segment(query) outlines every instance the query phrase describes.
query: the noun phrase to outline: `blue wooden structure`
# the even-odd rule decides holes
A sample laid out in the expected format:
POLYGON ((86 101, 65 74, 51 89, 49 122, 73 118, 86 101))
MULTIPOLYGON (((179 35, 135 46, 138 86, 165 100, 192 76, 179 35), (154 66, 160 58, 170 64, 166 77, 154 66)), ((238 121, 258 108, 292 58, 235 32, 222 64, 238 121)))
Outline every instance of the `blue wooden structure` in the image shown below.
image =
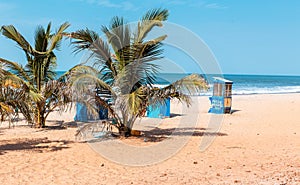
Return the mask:
POLYGON ((95 120, 99 120, 108 119, 108 109, 102 106, 99 106, 99 117, 96 117, 96 118, 89 114, 86 106, 80 103, 76 103, 76 114, 74 118, 75 121, 86 122, 95 120))
POLYGON ((80 103, 76 103, 76 114, 74 118, 75 121, 86 122, 89 120, 88 112, 86 106, 80 103))
POLYGON ((100 120, 107 119, 108 119, 108 109, 102 106, 99 106, 99 118, 100 120))
MULTIPOLYGON (((100 97, 103 100, 108 104, 111 105, 112 103, 112 97, 109 91, 108 90, 104 90, 104 89, 99 88, 97 89, 96 90, 96 96, 100 97)), ((98 104, 99 112, 99 118, 100 120, 107 119, 108 119, 108 109, 100 104, 98 104)))
POLYGON ((170 117, 170 98, 167 98, 163 104, 159 103, 158 104, 150 105, 147 107, 147 117, 154 118, 161 118, 170 117))
POLYGON ((211 102, 211 107, 209 111, 209 113, 222 114, 227 113, 231 113, 232 99, 232 86, 233 82, 223 78, 218 77, 214 77, 213 94, 213 96, 209 98, 211 102))

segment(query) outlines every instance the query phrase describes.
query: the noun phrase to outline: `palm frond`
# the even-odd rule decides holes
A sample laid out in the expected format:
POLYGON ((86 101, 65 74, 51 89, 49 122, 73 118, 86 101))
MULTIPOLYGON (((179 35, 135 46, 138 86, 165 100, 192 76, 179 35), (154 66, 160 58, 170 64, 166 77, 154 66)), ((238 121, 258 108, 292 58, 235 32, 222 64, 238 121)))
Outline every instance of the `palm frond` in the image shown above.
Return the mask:
POLYGON ((99 39, 99 38, 98 34, 94 31, 90 30, 87 28, 85 30, 83 29, 77 31, 70 34, 70 38, 75 39, 75 42, 74 40, 70 43, 73 44, 75 46, 74 51, 74 53, 78 53, 79 52, 86 49, 89 49, 95 41, 99 39))
POLYGON ((110 72, 114 75, 116 75, 116 69, 114 65, 112 60, 111 55, 108 44, 103 41, 98 35, 97 33, 91 30, 87 29, 85 30, 79 30, 71 34, 70 38, 72 38, 76 40, 71 43, 76 46, 75 47, 74 52, 77 53, 84 50, 88 50, 91 51, 91 56, 89 57, 92 61, 93 58, 95 61, 94 66, 97 67, 101 67, 106 73, 110 72))
POLYGON ((192 95, 205 91, 209 88, 208 84, 204 77, 198 74, 191 74, 173 83, 167 87, 166 88, 170 87, 176 89, 178 92, 190 95, 192 95))
POLYGON ((35 34, 35 49, 38 51, 44 52, 47 51, 48 42, 50 35, 47 35, 44 28, 42 26, 38 26, 36 29, 35 34))
POLYGON ((146 14, 142 17, 142 21, 156 20, 161 21, 166 21, 169 15, 169 13, 167 9, 156 8, 158 9, 153 9, 146 12, 146 14))
POLYGON ((43 70, 44 68, 43 75, 43 76, 45 80, 43 81, 47 82, 51 80, 54 80, 56 76, 56 72, 55 72, 57 65, 56 61, 56 57, 54 53, 52 52, 50 52, 48 57, 44 59, 44 63, 43 70))
MULTIPOLYGON (((121 70, 127 65, 129 61, 131 61, 133 57, 131 51, 131 38, 130 27, 128 23, 127 25, 122 17, 114 17, 111 22, 109 30, 106 26, 102 26, 102 30, 105 34, 107 38, 108 42, 112 48, 114 52, 114 59, 115 59, 113 67, 114 70, 109 70, 113 73, 111 74, 115 76, 117 75, 116 70, 121 70)), ((109 65, 106 64, 104 67, 109 65)), ((113 64, 112 62, 108 64, 113 64)))
POLYGON ((137 43, 143 42, 143 41, 151 30, 153 29, 153 27, 157 26, 161 27, 162 25, 162 21, 168 20, 167 19, 169 14, 167 9, 158 9, 153 9, 148 11, 142 18, 141 22, 138 23, 137 32, 135 39, 134 39, 136 44, 137 43))
POLYGON ((102 26, 102 30, 106 35, 108 41, 111 45, 115 53, 119 60, 127 60, 122 58, 127 57, 121 52, 126 48, 130 47, 130 43, 131 39, 130 30, 129 24, 125 23, 124 18, 122 17, 118 17, 116 16, 111 20, 110 29, 104 26, 102 26))
MULTIPOLYGON (((28 122, 32 122, 33 119, 31 111, 31 106, 29 94, 25 85, 21 86, 14 83, 17 81, 13 81, 13 78, 8 78, 7 76, 4 80, 2 77, 0 87, 1 85, 0 92, 0 114, 6 116, 10 117, 10 115, 12 115, 16 114, 16 111, 21 112, 27 120, 28 122)), ((18 78, 15 74, 14 77, 18 78)))
MULTIPOLYGON (((65 34, 65 30, 71 25, 67 22, 63 23, 51 38, 48 49, 46 50, 48 51, 47 54, 50 52, 51 52, 55 49, 59 49, 60 43, 62 39, 64 34, 65 34)), ((49 23, 48 26, 47 30, 49 29, 50 31, 51 23, 49 23)))
POLYGON ((96 87, 100 87, 104 89, 112 91, 109 85, 103 81, 98 78, 98 77, 91 74, 77 74, 69 80, 73 88, 82 93, 84 93, 84 92, 96 89, 96 87))
POLYGON ((5 69, 8 69, 11 73, 15 74, 19 77, 25 80, 29 81, 30 79, 30 78, 22 66, 16 62, 9 61, 5 59, 1 58, 0 57, 0 61, 2 65, 5 69))
POLYGON ((2 26, 1 30, 3 35, 12 40, 16 42, 20 48, 21 47, 24 51, 25 52, 30 52, 28 53, 33 54, 34 52, 34 50, 29 43, 16 29, 13 25, 10 25, 6 26, 2 26))
POLYGON ((77 93, 81 95, 85 93, 88 93, 95 90, 97 88, 101 88, 107 90, 108 90, 113 94, 114 94, 113 89, 112 91, 111 86, 104 81, 99 78, 99 71, 94 68, 89 66, 79 65, 78 65, 65 74, 64 74, 62 78, 68 78, 68 80, 69 86, 79 93, 77 93))
POLYGON ((47 100, 45 106, 47 108, 48 112, 46 116, 56 108, 60 108, 58 109, 62 111, 68 109, 68 107, 71 108, 73 100, 73 95, 72 90, 68 85, 66 82, 62 82, 55 80, 51 80, 53 81, 49 81, 45 86, 44 90, 43 95, 47 100))
POLYGON ((20 78, 16 75, 11 73, 7 73, 5 76, 0 78, 1 81, 0 82, 1 86, 6 87, 20 88, 21 86, 26 85, 27 85, 26 82, 22 81, 24 80, 20 78))
MULTIPOLYGON (((159 68, 159 66, 153 63, 153 61, 158 60, 162 58, 161 54, 163 53, 162 45, 161 40, 165 39, 165 35, 160 37, 152 40, 141 44, 136 44, 132 47, 132 51, 134 54, 134 61, 125 67, 128 75, 129 73, 129 77, 124 77, 125 79, 127 78, 131 79, 131 84, 136 83, 138 89, 141 85, 149 85, 151 86, 155 81, 159 68)), ((132 89, 135 90, 136 88, 132 89)))
POLYGON ((208 84, 205 79, 201 75, 195 74, 191 74, 163 88, 154 88, 150 90, 151 100, 149 101, 156 102, 162 102, 167 98, 175 98, 184 103, 188 106, 192 103, 191 102, 190 96, 199 94, 201 92, 205 91, 209 88, 208 84))
POLYGON ((82 67, 87 67, 82 65, 78 64, 80 65, 76 65, 67 71, 58 78, 57 81, 61 82, 65 82, 68 81, 69 77, 70 79, 71 74, 74 70, 78 70, 76 69, 82 67))

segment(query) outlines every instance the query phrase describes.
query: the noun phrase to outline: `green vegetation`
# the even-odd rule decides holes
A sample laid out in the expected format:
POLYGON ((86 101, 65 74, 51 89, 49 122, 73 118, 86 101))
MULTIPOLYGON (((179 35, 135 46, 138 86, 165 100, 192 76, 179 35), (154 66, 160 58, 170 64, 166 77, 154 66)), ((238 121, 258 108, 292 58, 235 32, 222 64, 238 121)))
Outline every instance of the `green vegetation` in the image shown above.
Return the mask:
POLYGON ((17 31, 15 27, 11 25, 7 26, 2 26, 1 31, 4 36, 13 41, 22 49, 26 56, 27 62, 25 66, 20 65, 20 62, 15 62, 0 58, 1 65, 0 76, 1 77, 0 84, 2 92, 0 95, 1 105, 1 114, 4 116, 8 115, 18 108, 30 124, 34 123, 36 127, 44 127, 47 116, 57 107, 67 105, 70 101, 68 90, 66 87, 66 83, 59 80, 55 80, 56 75, 55 71, 56 65, 56 57, 54 53, 54 50, 59 48, 64 31, 69 27, 69 23, 63 23, 55 33, 51 33, 51 23, 49 23, 46 29, 40 26, 36 30, 34 38, 34 47, 32 47, 26 39, 17 31))
POLYGON ((0 58, 0 86, 1 90, 0 99, 0 114, 5 117, 10 115, 17 109, 23 114, 27 121, 33 123, 38 127, 44 127, 47 116, 57 107, 64 109, 72 102, 80 102, 86 105, 91 112, 97 115, 99 105, 107 108, 112 119, 111 124, 117 127, 121 135, 128 136, 137 118, 142 117, 150 104, 163 104, 167 98, 176 98, 187 105, 191 105, 190 94, 195 93, 207 88, 207 83, 201 76, 194 74, 186 77, 163 88, 157 88, 153 86, 160 66, 153 63, 163 58, 163 42, 168 35, 164 35, 149 39, 148 35, 152 29, 162 27, 169 15, 167 9, 154 9, 149 11, 134 26, 126 23, 123 17, 114 17, 108 27, 102 25, 102 32, 106 35, 106 40, 100 37, 98 33, 87 28, 70 33, 64 32, 70 25, 66 23, 62 24, 55 33, 51 33, 51 23, 45 29, 39 25, 36 31, 34 48, 30 45, 20 33, 12 26, 2 26, 1 31, 4 36, 16 42, 26 55, 27 63, 23 68, 19 63, 0 58), (59 79, 55 78, 56 59, 54 50, 59 48, 63 36, 68 36, 71 40, 76 52, 89 51, 91 64, 89 62, 77 65, 71 69, 59 79), (109 99, 105 96, 95 96, 95 89, 109 94, 109 99))
POLYGON ((146 13, 134 28, 125 22, 123 17, 114 17, 109 27, 102 26, 102 31, 106 36, 107 42, 100 38, 96 32, 88 29, 83 30, 79 30, 69 35, 73 40, 75 47, 75 53, 87 49, 90 53, 90 60, 93 61, 91 66, 98 66, 95 68, 87 67, 85 71, 79 71, 73 75, 72 83, 76 90, 85 95, 90 94, 90 100, 94 97, 89 88, 81 84, 90 85, 95 84, 95 88, 99 88, 108 91, 112 96, 113 104, 100 97, 95 97, 95 102, 107 108, 110 114, 113 118, 113 125, 116 126, 121 134, 126 136, 130 135, 133 125, 138 117, 142 117, 148 104, 163 104, 167 98, 176 98, 188 105, 190 104, 190 97, 183 92, 193 93, 198 92, 202 89, 206 89, 207 85, 204 79, 200 76, 194 74, 176 82, 162 89, 153 87, 159 67, 152 62, 162 58, 163 46, 162 42, 167 36, 163 35, 156 38, 146 39, 148 34, 154 27, 163 26, 163 22, 168 18, 168 11, 164 9, 154 9, 146 13))

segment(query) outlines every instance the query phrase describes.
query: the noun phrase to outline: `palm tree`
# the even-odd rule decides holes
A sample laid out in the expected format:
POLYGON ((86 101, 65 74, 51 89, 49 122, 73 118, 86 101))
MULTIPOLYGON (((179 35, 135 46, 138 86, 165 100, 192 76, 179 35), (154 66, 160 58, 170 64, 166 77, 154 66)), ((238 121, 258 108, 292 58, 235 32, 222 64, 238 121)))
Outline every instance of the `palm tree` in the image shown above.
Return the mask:
POLYGON ((96 102, 107 108, 110 114, 113 118, 113 125, 117 127, 120 133, 124 135, 130 135, 133 125, 137 118, 142 116, 147 106, 154 103, 164 103, 167 98, 176 98, 190 105, 190 99, 186 92, 195 92, 208 87, 205 81, 200 75, 192 75, 161 89, 153 87, 158 72, 159 66, 153 63, 153 61, 161 59, 163 51, 162 46, 162 41, 168 36, 164 35, 150 40, 147 37, 149 32, 155 27, 161 27, 163 23, 168 17, 168 10, 164 9, 154 9, 147 12, 137 24, 134 30, 128 23, 127 25, 122 17, 114 17, 109 27, 102 26, 102 30, 106 36, 107 41, 105 41, 94 31, 88 29, 76 31, 67 35, 73 39, 72 43, 75 47, 74 53, 86 50, 90 52, 93 65, 82 70, 74 70, 70 80, 79 95, 84 95, 85 100, 88 96, 96 102), (112 97, 114 104, 112 104, 104 98, 100 96, 95 96, 87 86, 91 87, 93 85, 99 89, 109 91, 112 97))
POLYGON ((8 75, 6 79, 2 78, 0 85, 0 108, 1 122, 5 120, 6 119, 8 119, 9 123, 16 121, 18 120, 14 120, 20 116, 18 116, 18 112, 24 112, 24 117, 28 119, 26 120, 31 120, 32 115, 30 114, 29 107, 27 103, 28 98, 29 99, 28 95, 30 94, 26 93, 26 89, 22 88, 19 84, 15 83, 9 78, 9 74, 6 75, 8 75))
MULTIPOLYGON (((55 33, 51 33, 51 23, 49 23, 45 29, 41 26, 37 27, 34 38, 34 47, 30 45, 28 41, 21 35, 13 25, 2 26, 1 31, 4 36, 14 41, 22 49, 25 54, 27 61, 26 65, 24 67, 19 63, 0 58, 1 65, 0 76, 0 82, 2 85, 9 80, 13 84, 17 85, 17 88, 14 88, 14 93, 18 92, 22 94, 22 98, 18 99, 18 103, 23 102, 27 105, 26 109, 19 104, 10 105, 15 108, 19 108, 21 112, 29 122, 35 123, 36 127, 44 127, 47 116, 57 107, 66 105, 66 103, 70 101, 69 95, 67 91, 66 84, 62 79, 55 80, 56 76, 55 70, 56 66, 56 57, 54 53, 54 50, 59 48, 65 30, 69 27, 69 23, 66 22, 61 25, 55 33)), ((8 88, 12 89, 11 86, 8 88)))

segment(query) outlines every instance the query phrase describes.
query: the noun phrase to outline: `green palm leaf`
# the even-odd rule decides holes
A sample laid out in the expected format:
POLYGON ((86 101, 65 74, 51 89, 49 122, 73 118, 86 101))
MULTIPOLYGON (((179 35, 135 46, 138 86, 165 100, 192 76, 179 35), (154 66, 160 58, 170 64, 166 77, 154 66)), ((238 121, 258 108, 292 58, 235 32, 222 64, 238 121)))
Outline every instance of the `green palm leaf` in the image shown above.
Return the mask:
MULTIPOLYGON (((160 66, 152 62, 163 58, 163 42, 167 36, 163 35, 156 38, 146 40, 148 33, 156 26, 162 27, 163 23, 168 17, 168 11, 164 9, 155 9, 147 12, 138 23, 137 27, 129 26, 122 17, 114 17, 108 27, 102 25, 102 30, 106 36, 107 42, 101 39, 97 33, 88 29, 84 30, 79 30, 68 35, 73 39, 71 43, 75 45, 74 53, 85 50, 90 52, 90 59, 93 64, 91 68, 82 66, 89 64, 85 62, 80 66, 74 68, 71 73, 67 74, 73 88, 77 90, 75 93, 79 101, 87 99, 92 103, 98 103, 107 108, 114 119, 115 125, 121 132, 130 132, 135 120, 143 115, 147 106, 153 103, 162 103, 168 98, 176 98, 188 105, 192 104, 191 103, 190 95, 200 92, 208 87, 206 82, 202 76, 194 74, 177 81, 167 87, 159 89, 153 87, 160 66), (92 89, 96 88, 109 91, 113 99, 114 105, 108 104, 103 97, 96 96, 92 89)), ((90 106, 96 108, 94 104, 90 106)))
POLYGON ((0 72, 1 82, 6 82, 8 81, 15 85, 9 85, 12 87, 18 87, 9 90, 14 90, 12 94, 18 96, 18 101, 12 104, 15 108, 19 108, 26 119, 31 122, 35 122, 36 126, 41 127, 45 126, 45 121, 49 113, 56 107, 63 107, 72 100, 72 95, 68 89, 68 84, 65 82, 60 82, 55 80, 56 58, 54 50, 59 48, 62 37, 66 34, 65 31, 69 26, 70 24, 66 22, 61 25, 55 33, 51 33, 51 23, 49 23, 45 30, 42 26, 38 26, 35 32, 34 41, 34 48, 30 45, 22 35, 17 31, 15 27, 11 25, 7 26, 2 26, 1 32, 5 36, 18 44, 18 46, 25 52, 27 63, 24 67, 17 63, 0 58, 1 68, 0 72))
POLYGON ((28 52, 32 54, 34 53, 34 50, 29 43, 16 29, 13 25, 10 25, 6 26, 2 26, 1 30, 3 35, 12 40, 16 42, 21 48, 22 49, 26 52, 28 52))
POLYGON ((139 43, 143 41, 146 37, 149 32, 153 29, 153 27, 157 26, 161 27, 162 25, 162 21, 168 20, 167 19, 169 15, 168 10, 164 9, 152 9, 154 10, 149 10, 142 18, 141 22, 138 23, 137 34, 136 33, 137 37, 135 39, 135 43, 139 43))

